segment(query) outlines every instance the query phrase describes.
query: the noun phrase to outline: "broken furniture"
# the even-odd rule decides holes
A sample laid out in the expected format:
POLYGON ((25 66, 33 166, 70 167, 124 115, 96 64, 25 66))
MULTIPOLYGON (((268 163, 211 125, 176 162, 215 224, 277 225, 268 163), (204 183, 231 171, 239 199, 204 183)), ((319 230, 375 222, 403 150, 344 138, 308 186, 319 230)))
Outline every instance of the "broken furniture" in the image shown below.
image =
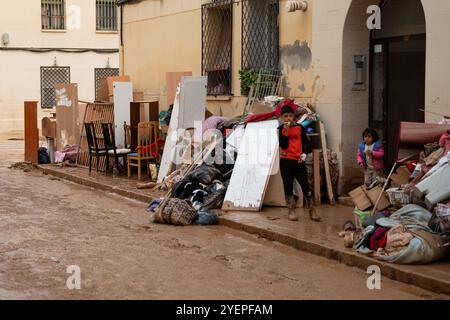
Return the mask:
MULTIPOLYGON (((158 101, 134 101, 130 103, 130 145, 133 150, 137 147, 138 139, 138 125, 140 122, 151 121, 159 122, 159 105, 158 101)), ((125 135, 127 134, 125 131, 125 135)))
MULTIPOLYGON (((99 172, 99 158, 103 158, 108 159, 108 149, 104 146, 100 147, 98 141, 95 128, 94 123, 90 122, 85 124, 86 139, 87 138, 89 154, 89 174, 91 174, 92 164, 92 158, 95 157, 97 161, 96 162, 96 171, 99 172)), ((108 167, 108 161, 106 161, 106 166, 105 173, 108 167)))
POLYGON ((180 132, 179 129, 185 130, 191 128, 195 128, 196 123, 203 123, 205 115, 206 105, 206 95, 207 77, 182 77, 181 83, 177 91, 173 108, 169 129, 164 147, 160 168, 158 175, 158 183, 162 183, 164 178, 172 172, 174 159, 173 160, 174 153, 173 151, 177 146, 180 137, 176 135, 180 132))
MULTIPOLYGON (((132 176, 131 175, 131 167, 137 167, 138 173, 138 179, 141 179, 141 174, 142 162, 148 163, 150 159, 155 161, 156 157, 152 151, 152 148, 154 148, 156 152, 158 135, 157 133, 158 127, 158 122, 141 122, 138 126, 138 146, 135 153, 128 154, 127 158, 128 164, 128 177, 132 176)), ((148 164, 146 166, 147 173, 149 173, 148 164)))
POLYGON ((106 148, 108 155, 106 166, 106 171, 109 167, 109 157, 114 155, 114 162, 118 171, 120 171, 119 164, 119 158, 123 158, 124 168, 126 165, 126 161, 127 155, 132 152, 130 149, 122 148, 117 148, 115 138, 114 128, 112 123, 102 123, 102 129, 105 148, 106 148))
POLYGON ((55 144, 56 136, 57 136, 56 131, 56 118, 54 117, 48 118, 50 117, 44 117, 41 122, 42 130, 42 136, 46 137, 48 148, 48 153, 50 158, 50 162, 53 163, 54 161, 55 144))

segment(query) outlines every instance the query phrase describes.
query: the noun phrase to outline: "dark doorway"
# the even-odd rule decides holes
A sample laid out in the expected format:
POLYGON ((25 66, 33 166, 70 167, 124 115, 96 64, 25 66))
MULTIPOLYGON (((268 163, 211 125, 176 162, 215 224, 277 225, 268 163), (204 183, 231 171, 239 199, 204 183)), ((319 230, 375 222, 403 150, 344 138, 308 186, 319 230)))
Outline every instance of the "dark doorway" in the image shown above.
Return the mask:
POLYGON ((419 110, 425 108, 425 59, 426 49, 425 34, 420 35, 397 37, 373 40, 371 47, 371 82, 370 105, 369 122, 370 126, 377 130, 386 144, 385 161, 388 166, 392 165, 396 159, 399 125, 401 121, 424 122, 424 112, 419 110))
POLYGON ((426 53, 426 27, 425 16, 421 0, 382 0, 379 4, 381 8, 381 29, 371 31, 369 114, 369 125, 378 131, 385 144, 385 159, 386 167, 390 167, 397 158, 398 132, 401 121, 424 122, 425 116, 421 109, 425 108, 425 75, 426 53))

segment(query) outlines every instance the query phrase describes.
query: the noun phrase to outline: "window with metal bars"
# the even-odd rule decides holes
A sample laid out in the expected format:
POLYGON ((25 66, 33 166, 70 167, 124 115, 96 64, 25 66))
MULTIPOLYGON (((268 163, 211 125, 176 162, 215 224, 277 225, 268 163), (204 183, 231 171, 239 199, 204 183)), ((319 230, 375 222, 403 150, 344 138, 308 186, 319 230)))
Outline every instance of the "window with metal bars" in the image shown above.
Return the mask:
POLYGON ((99 96, 98 95, 98 91, 100 87, 100 80, 109 77, 119 76, 119 68, 95 68, 94 72, 95 74, 95 97, 99 96))
POLYGON ((232 22, 233 0, 217 0, 210 3, 202 5, 202 74, 208 76, 208 82, 207 91, 208 95, 231 95, 232 63, 232 22))
POLYGON ((55 84, 62 83, 70 83, 70 67, 64 67, 51 66, 47 67, 41 67, 41 108, 53 108, 56 104, 55 87, 54 89, 55 84))
POLYGON ((47 30, 65 30, 65 0, 41 0, 41 21, 42 29, 47 30))
POLYGON ((279 10, 279 0, 243 0, 242 11, 242 69, 251 69, 258 72, 261 68, 268 69, 279 69, 279 26, 278 22, 279 10))
POLYGON ((117 17, 118 13, 116 2, 116 0, 96 0, 96 29, 99 31, 118 31, 117 17))

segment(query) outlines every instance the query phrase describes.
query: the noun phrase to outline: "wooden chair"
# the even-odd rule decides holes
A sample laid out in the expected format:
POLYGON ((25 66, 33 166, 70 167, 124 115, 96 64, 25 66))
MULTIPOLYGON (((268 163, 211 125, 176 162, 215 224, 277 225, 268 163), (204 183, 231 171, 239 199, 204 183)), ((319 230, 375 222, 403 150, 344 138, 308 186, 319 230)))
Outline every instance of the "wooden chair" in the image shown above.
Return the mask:
POLYGON ((152 152, 152 145, 156 147, 158 137, 157 133, 158 129, 158 122, 153 121, 151 122, 143 122, 139 123, 138 128, 138 146, 136 152, 128 155, 128 177, 132 176, 131 175, 131 167, 137 167, 138 171, 138 179, 141 179, 141 170, 142 166, 141 164, 144 160, 147 164, 146 167, 147 173, 149 173, 148 162, 156 159, 152 152))
MULTIPOLYGON (((95 129, 94 123, 90 122, 91 123, 85 123, 85 128, 88 145, 89 155, 89 175, 91 174, 92 166, 92 158, 96 156, 96 171, 98 172, 99 168, 99 164, 101 157, 105 157, 107 160, 108 156, 108 150, 104 147, 99 147, 99 145, 96 134, 95 129)), ((107 167, 106 170, 108 169, 107 167)))
POLYGON ((124 166, 126 161, 127 156, 132 150, 125 148, 117 149, 115 139, 114 127, 112 123, 102 123, 102 129, 105 147, 108 154, 106 166, 107 170, 109 167, 109 157, 114 155, 115 164, 118 171, 120 171, 119 164, 119 158, 124 158, 124 166))

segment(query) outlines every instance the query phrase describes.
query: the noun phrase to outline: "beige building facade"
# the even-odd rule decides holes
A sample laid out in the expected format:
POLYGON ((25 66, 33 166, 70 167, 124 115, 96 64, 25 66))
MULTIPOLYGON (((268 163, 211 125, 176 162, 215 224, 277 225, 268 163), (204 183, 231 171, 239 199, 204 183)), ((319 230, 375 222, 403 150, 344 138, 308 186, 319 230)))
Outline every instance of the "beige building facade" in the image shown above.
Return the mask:
MULTIPOLYGON (((144 92, 146 99, 158 99, 162 108, 167 108, 166 89, 166 72, 192 71, 194 75, 225 76, 229 90, 213 89, 208 99, 208 109, 216 115, 232 116, 241 114, 247 97, 241 95, 239 70, 243 69, 251 37, 255 37, 266 46, 256 46, 257 52, 266 52, 272 36, 267 27, 258 31, 269 35, 263 38, 250 26, 256 22, 249 17, 253 2, 266 2, 268 10, 277 10, 278 67, 286 77, 285 95, 314 105, 326 125, 329 147, 338 154, 341 167, 340 189, 345 191, 362 176, 355 162, 356 148, 363 130, 369 126, 375 128, 386 142, 388 163, 394 160, 399 121, 435 122, 450 114, 450 21, 450 1, 441 0, 308 0, 307 10, 286 11, 287 1, 250 0, 218 1, 185 0, 137 1, 122 0, 122 40, 120 60, 121 73, 130 75, 136 89, 144 92), (211 73, 205 66, 205 54, 212 50, 205 46, 205 35, 211 27, 211 20, 202 6, 217 7, 218 17, 215 21, 231 20, 231 35, 226 35, 228 23, 215 22, 220 32, 216 33, 216 45, 213 61, 225 51, 230 51, 230 61, 217 66, 217 72, 211 73), (231 6, 231 18, 222 16, 224 6, 231 6)), ((265 26, 271 23, 271 16, 265 12, 265 26)))
POLYGON ((117 29, 119 20, 119 11, 114 0, 109 1, 73 0, 60 1, 56 0, 24 0, 22 1, 0 1, 0 72, 2 77, 0 81, 0 132, 23 130, 23 104, 24 100, 39 101, 39 117, 48 116, 52 106, 51 89, 53 82, 65 80, 79 84, 79 100, 93 101, 95 97, 95 74, 119 72, 119 34, 117 29), (105 12, 107 8, 111 8, 110 12, 105 12))

